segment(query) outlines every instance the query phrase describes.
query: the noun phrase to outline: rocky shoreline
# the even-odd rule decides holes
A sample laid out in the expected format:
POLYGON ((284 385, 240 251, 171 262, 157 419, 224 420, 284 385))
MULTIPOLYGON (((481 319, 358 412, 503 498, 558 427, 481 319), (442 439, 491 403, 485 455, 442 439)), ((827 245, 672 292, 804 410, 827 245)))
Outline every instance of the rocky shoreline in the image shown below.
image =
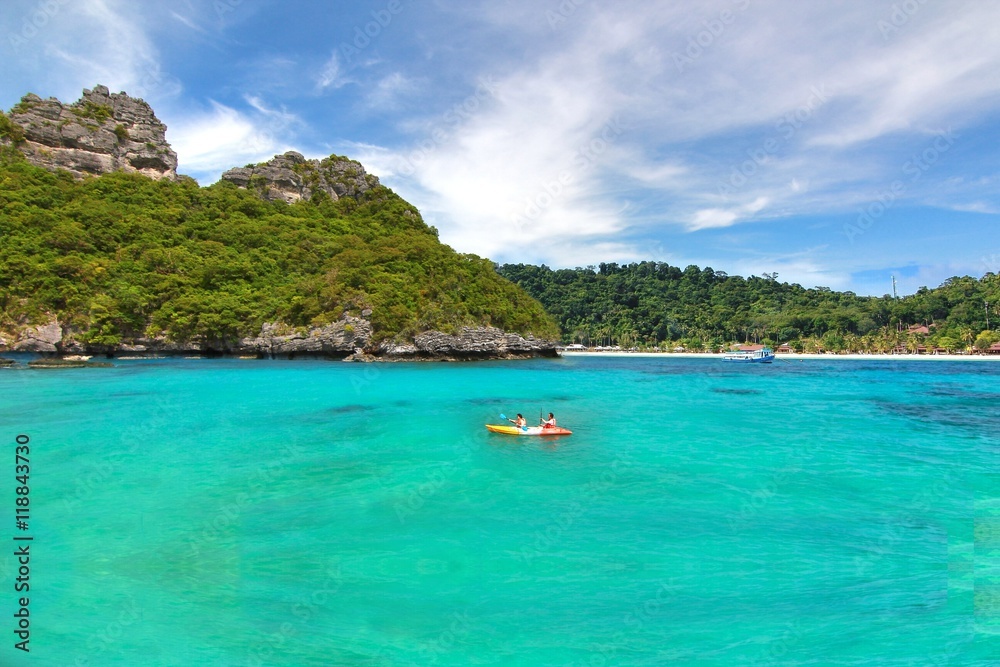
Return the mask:
POLYGON ((44 325, 26 327, 9 338, 0 335, 0 352, 36 353, 52 357, 87 355, 108 357, 221 356, 276 358, 314 357, 364 362, 389 361, 450 361, 514 359, 557 356, 557 342, 506 332, 494 327, 464 327, 456 335, 431 330, 417 335, 409 342, 372 342, 372 326, 366 318, 345 315, 340 320, 322 327, 296 328, 279 323, 265 323, 257 335, 236 340, 176 341, 164 337, 136 338, 111 347, 90 345, 78 339, 79 333, 54 321, 44 325))

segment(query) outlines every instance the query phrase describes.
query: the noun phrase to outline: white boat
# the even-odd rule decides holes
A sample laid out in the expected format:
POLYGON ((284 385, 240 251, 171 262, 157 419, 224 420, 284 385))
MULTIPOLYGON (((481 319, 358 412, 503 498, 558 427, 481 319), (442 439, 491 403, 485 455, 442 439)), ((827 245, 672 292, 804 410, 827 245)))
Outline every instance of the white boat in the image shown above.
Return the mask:
POLYGON ((724 354, 722 360, 724 361, 750 363, 771 363, 775 357, 774 353, 770 348, 764 347, 759 349, 751 350, 732 351, 724 354))

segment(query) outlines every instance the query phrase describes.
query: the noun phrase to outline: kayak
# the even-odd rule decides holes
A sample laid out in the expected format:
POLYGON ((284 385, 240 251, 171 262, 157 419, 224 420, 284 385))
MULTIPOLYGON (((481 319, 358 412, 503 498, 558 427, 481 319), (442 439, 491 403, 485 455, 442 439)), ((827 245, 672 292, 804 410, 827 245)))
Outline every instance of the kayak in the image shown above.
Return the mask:
POLYGON ((486 427, 490 432, 512 435, 544 436, 561 435, 571 435, 572 431, 559 427, 547 427, 538 426, 521 428, 511 425, 499 425, 487 424, 486 427))

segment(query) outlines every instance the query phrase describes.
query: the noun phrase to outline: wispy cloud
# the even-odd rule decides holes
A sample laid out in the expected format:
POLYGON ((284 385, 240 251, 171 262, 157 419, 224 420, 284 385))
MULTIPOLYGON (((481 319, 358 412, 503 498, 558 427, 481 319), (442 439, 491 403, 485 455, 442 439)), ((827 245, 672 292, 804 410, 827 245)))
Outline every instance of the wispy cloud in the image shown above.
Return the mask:
POLYGON ((333 52, 328 60, 321 67, 315 81, 316 88, 317 92, 322 92, 328 89, 337 89, 344 85, 349 81, 344 76, 340 62, 340 58, 338 52, 333 52))
POLYGON ((379 80, 372 90, 367 94, 367 102, 370 107, 382 110, 392 110, 400 108, 400 99, 416 90, 416 84, 400 72, 394 72, 379 80))
POLYGON ((208 109, 178 118, 168 131, 168 137, 179 156, 179 172, 197 177, 204 185, 214 182, 223 171, 229 168, 268 159, 274 155, 294 148, 288 137, 299 119, 289 112, 270 109, 258 98, 248 96, 247 101, 254 113, 245 113, 214 101, 210 102, 208 109))
MULTIPOLYGON (((32 81, 24 90, 43 90, 64 100, 77 99, 83 87, 106 84, 112 91, 124 90, 152 101, 168 100, 180 94, 182 86, 178 79, 162 69, 160 52, 149 35, 145 18, 132 4, 114 0, 88 0, 84 2, 52 2, 44 6, 54 8, 41 27, 31 32, 30 37, 17 45, 12 54, 6 54, 8 77, 32 81)), ((44 3, 19 2, 6 4, 0 24, 0 32, 13 34, 31 19, 44 3)))
MULTIPOLYGON (((698 5, 624 3, 612 10, 595 6, 574 13, 550 29, 524 30, 527 7, 519 15, 520 39, 537 39, 522 51, 532 54, 498 79, 498 94, 455 124, 430 120, 409 146, 385 147, 402 161, 419 152, 420 166, 409 178, 390 168, 389 179, 424 204, 448 241, 493 257, 525 256, 530 261, 550 261, 569 237, 613 243, 626 257, 638 247, 628 236, 653 226, 676 225, 691 232, 794 215, 842 212, 871 201, 880 187, 899 177, 906 155, 906 132, 917 147, 942 119, 974 117, 991 111, 1000 82, 986 73, 1000 64, 1000 29, 983 27, 988 18, 1000 27, 1000 9, 967 3, 942 9, 926 5, 888 40, 878 26, 893 8, 867 4, 802 7, 793 14, 773 6, 745 3, 745 10, 723 26, 718 18, 735 3, 717 1, 698 5), (626 129, 593 160, 579 160, 582 151, 616 115, 626 129), (646 200, 642 219, 621 215, 622 192, 646 200), (703 45, 694 64, 679 72, 674 57, 699 40, 703 45), (870 147, 877 148, 872 160, 858 156, 870 147), (659 201, 659 215, 649 207, 659 201)), ((505 31, 512 23, 495 20, 482 29, 505 31)), ((927 190, 912 188, 905 197, 919 199, 927 190)), ((801 275, 823 274, 802 265, 801 275)))
POLYGON ((170 16, 188 28, 202 35, 207 36, 213 34, 198 24, 194 20, 175 11, 171 11, 170 16))
POLYGON ((761 196, 744 205, 727 209, 712 208, 697 211, 688 226, 691 231, 716 227, 728 227, 740 220, 748 218, 764 209, 770 201, 768 197, 761 196))
MULTIPOLYGON (((226 14, 193 2, 164 8, 112 0, 64 2, 39 35, 5 57, 0 90, 34 91, 71 100, 96 82, 145 95, 165 121, 184 171, 208 182, 226 168, 292 148, 315 155, 323 144, 360 160, 419 208, 448 244, 502 261, 546 262, 554 265, 669 257, 682 264, 729 262, 728 271, 775 271, 835 287, 867 267, 906 263, 885 255, 907 255, 915 265, 931 264, 942 243, 927 240, 954 215, 990 235, 989 217, 998 211, 995 139, 1000 116, 1000 5, 975 1, 801 3, 795 6, 746 0, 621 0, 617 3, 516 1, 408 4, 366 49, 347 57, 340 48, 374 19, 369 8, 345 8, 342 14, 302 6, 294 31, 286 24, 287 10, 278 2, 225 2, 226 14), (846 254, 841 227, 902 179, 890 212, 846 254), (951 127, 959 139, 915 172, 911 165, 932 150, 935 135, 951 127), (773 257, 739 259, 750 238, 783 246, 773 257), (921 225, 905 249, 892 225, 921 225), (731 251, 710 245, 724 235, 744 240, 731 251), (205 68, 198 55, 208 51, 225 66, 205 68), (789 234, 788 220, 810 222, 789 234)), ((33 0, 12 0, 0 15, 0 34, 10 34, 39 5, 33 0)))

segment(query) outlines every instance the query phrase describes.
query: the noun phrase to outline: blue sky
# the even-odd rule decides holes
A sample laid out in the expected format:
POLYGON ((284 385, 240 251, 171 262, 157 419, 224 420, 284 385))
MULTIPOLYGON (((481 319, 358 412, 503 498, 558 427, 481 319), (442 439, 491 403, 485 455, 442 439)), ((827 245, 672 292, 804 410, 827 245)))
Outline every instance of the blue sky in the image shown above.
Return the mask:
POLYGON ((777 272, 780 280, 878 295, 890 292, 892 274, 905 294, 952 277, 1000 270, 1000 4, 975 0, 871 0, 813 3, 772 0, 614 0, 396 0, 319 2, 255 0, 165 0, 156 3, 109 0, 6 0, 0 10, 0 108, 9 109, 28 91, 70 102, 98 83, 147 99, 168 127, 167 137, 179 155, 179 171, 210 185, 225 170, 293 149, 313 158, 337 152, 358 160, 422 212, 449 246, 500 261, 567 267, 650 259, 743 275, 777 272))

